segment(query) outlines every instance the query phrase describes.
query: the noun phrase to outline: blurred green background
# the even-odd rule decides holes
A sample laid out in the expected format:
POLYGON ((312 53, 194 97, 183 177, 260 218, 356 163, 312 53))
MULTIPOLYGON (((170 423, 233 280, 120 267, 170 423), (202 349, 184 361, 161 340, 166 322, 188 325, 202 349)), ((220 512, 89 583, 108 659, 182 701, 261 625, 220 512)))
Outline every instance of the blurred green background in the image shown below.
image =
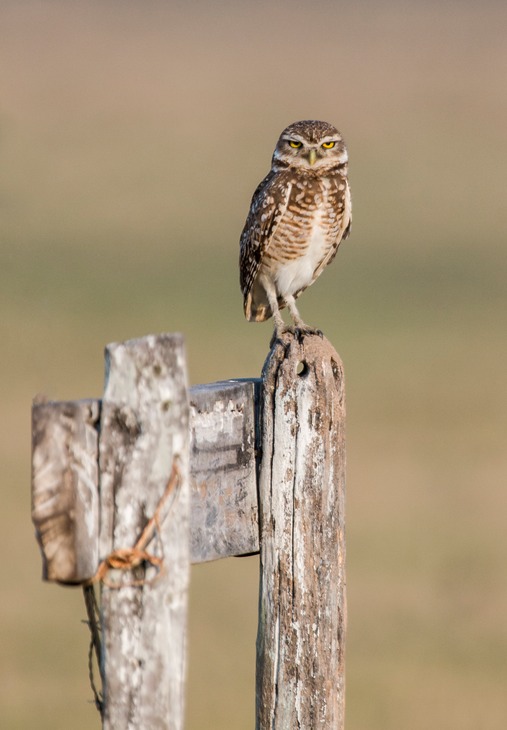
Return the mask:
MULTIPOLYGON (((259 375, 268 347, 272 326, 244 322, 237 273, 238 239, 254 188, 269 168, 271 153, 280 131, 293 120, 318 117, 338 125, 349 143, 354 229, 331 266, 300 301, 304 319, 322 328, 342 356, 346 367, 348 415, 348 557, 347 730, 504 730, 507 726, 507 479, 507 397, 505 378, 507 316, 506 195, 507 151, 507 6, 500 2, 279 2, 218 2, 3 0, 0 6, 0 158, 1 448, 3 586, 0 607, 0 725, 8 729, 81 730, 100 727, 87 679, 87 633, 80 591, 42 584, 40 560, 30 520, 30 406, 37 392, 59 400, 101 395, 104 344, 151 333, 182 331, 186 336, 190 383, 259 375)), ((258 559, 249 557, 192 568, 187 729, 253 728, 258 559)))

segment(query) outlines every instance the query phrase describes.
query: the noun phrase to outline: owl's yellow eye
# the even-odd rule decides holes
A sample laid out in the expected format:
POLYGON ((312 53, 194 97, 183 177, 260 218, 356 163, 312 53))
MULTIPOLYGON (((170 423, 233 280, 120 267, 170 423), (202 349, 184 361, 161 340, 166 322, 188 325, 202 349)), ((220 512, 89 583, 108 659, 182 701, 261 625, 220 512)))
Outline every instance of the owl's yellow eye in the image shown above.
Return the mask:
POLYGON ((322 147, 325 149, 330 149, 334 147, 336 143, 334 141, 330 141, 322 144, 322 147))
POLYGON ((292 148, 297 149, 301 147, 302 146, 302 142, 293 140, 289 140, 289 144, 292 148))

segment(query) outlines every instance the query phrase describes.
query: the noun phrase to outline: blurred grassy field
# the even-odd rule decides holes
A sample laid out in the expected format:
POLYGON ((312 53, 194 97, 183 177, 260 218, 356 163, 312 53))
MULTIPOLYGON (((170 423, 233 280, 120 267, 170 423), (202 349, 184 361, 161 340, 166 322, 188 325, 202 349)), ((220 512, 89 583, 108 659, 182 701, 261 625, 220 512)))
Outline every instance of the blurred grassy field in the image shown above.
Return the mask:
MULTIPOLYGON (((1 438, 3 583, 0 611, 0 725, 11 730, 81 730, 100 727, 86 676, 87 631, 79 592, 41 584, 39 557, 30 521, 30 403, 38 391, 59 399, 101 395, 104 344, 150 333, 175 330, 185 332, 191 383, 260 374, 272 328, 243 321, 237 271, 237 242, 253 190, 269 166, 271 151, 282 127, 299 118, 324 118, 341 128, 349 144, 355 220, 352 234, 333 265, 301 300, 303 317, 323 329, 345 360, 348 406, 348 557, 347 730, 504 730, 507 725, 507 529, 507 392, 505 381, 507 314, 506 200, 507 12, 504 2, 316 2, 122 3, 5 0, 0 7, 0 172, 1 438)), ((257 558, 205 565, 192 569, 188 729, 253 728, 257 558)))

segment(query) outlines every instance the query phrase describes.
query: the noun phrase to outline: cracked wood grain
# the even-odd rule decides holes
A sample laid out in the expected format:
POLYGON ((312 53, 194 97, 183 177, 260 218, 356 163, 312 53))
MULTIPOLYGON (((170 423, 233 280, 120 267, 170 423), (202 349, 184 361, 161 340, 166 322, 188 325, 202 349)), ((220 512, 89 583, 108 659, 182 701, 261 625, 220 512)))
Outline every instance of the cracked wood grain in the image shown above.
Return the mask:
POLYGON ((256 450, 256 404, 260 383, 258 379, 245 379, 220 382, 192 387, 189 392, 191 445, 190 454, 191 482, 191 559, 193 563, 259 552, 257 497, 256 450))
POLYGON ((84 400, 76 402, 34 402, 32 410, 32 518, 41 550, 43 565, 43 576, 45 580, 71 584, 82 582, 82 575, 91 576, 97 568, 98 556, 99 507, 98 498, 98 435, 99 405, 97 401, 84 400))

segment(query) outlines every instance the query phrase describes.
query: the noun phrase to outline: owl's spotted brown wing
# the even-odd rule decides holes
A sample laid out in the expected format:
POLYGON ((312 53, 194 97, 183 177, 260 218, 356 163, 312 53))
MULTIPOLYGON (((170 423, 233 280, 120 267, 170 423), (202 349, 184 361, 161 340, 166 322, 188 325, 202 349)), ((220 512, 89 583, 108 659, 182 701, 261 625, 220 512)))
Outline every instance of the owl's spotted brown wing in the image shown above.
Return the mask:
POLYGON ((249 212, 240 240, 240 283, 242 292, 246 301, 258 273, 263 256, 273 237, 275 231, 287 207, 291 186, 289 180, 284 180, 280 174, 271 171, 259 185, 253 195, 249 212))

